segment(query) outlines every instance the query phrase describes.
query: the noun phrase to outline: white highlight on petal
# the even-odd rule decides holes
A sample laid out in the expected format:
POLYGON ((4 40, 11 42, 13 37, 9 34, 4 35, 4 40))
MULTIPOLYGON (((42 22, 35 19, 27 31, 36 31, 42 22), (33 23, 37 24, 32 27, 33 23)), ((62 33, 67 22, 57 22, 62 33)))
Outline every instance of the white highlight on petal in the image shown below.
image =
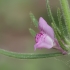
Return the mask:
POLYGON ((38 44, 37 42, 34 46, 35 51, 36 49, 37 48, 42 49, 40 48, 45 48, 49 49, 53 47, 53 41, 48 35, 44 34, 40 37, 40 38, 38 42, 38 44))

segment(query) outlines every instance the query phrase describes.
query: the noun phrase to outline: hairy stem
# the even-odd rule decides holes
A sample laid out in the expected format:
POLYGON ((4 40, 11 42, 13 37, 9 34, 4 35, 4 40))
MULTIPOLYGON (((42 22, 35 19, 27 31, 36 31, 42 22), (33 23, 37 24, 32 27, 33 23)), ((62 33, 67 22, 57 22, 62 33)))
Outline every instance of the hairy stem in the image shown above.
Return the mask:
POLYGON ((28 53, 20 53, 12 52, 1 49, 0 50, 0 54, 1 54, 11 57, 21 59, 34 59, 47 58, 59 56, 62 56, 63 54, 59 52, 55 53, 44 54, 40 54, 28 53))

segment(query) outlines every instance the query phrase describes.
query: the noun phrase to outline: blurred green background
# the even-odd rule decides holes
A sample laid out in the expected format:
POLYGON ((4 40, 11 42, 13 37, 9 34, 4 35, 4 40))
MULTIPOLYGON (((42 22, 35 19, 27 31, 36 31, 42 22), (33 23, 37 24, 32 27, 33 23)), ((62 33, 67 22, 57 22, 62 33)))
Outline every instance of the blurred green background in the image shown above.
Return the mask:
MULTIPOLYGON (((34 51, 34 39, 29 32, 30 31, 27 29, 32 28, 37 31, 39 30, 35 27, 34 27, 33 23, 30 18, 29 13, 32 12, 38 20, 40 18, 38 17, 43 17, 49 24, 50 22, 50 21, 48 17, 46 6, 45 0, 0 0, 0 48, 15 52, 30 53, 48 53, 52 51, 53 52, 55 52, 55 50, 48 50, 44 49, 40 50, 36 49, 38 50, 34 51)), ((2 55, 0 55, 0 70, 70 70, 69 60, 70 56, 66 56, 53 58, 40 59, 36 59, 35 61, 35 59, 29 60, 25 59, 27 60, 23 59, 24 60, 9 57, 2 55)), ((59 6, 60 8, 59 0, 50 0, 50 4, 53 14, 55 20, 58 25, 57 17, 57 13, 56 15, 57 9, 59 6)))

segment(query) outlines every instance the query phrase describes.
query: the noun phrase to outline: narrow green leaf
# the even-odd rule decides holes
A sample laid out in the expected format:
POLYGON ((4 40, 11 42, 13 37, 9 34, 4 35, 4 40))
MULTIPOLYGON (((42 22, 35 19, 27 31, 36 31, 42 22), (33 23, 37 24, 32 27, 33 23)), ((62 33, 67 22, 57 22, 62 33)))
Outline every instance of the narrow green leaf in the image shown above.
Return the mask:
POLYGON ((57 10, 57 14, 59 23, 59 27, 61 32, 61 35, 60 36, 62 40, 66 43, 67 43, 65 38, 64 35, 65 37, 64 30, 62 23, 61 17, 61 13, 59 7, 57 10))
POLYGON ((48 14, 50 19, 51 19, 52 23, 54 23, 56 27, 59 34, 61 34, 60 30, 59 29, 56 25, 53 17, 52 14, 49 3, 49 0, 46 0, 46 5, 48 14))
POLYGON ((36 26, 34 27, 38 27, 38 22, 34 15, 31 13, 30 12, 31 21, 32 20, 34 25, 36 26))
POLYGON ((50 20, 54 23, 55 23, 54 19, 52 15, 49 3, 49 0, 46 0, 46 2, 47 12, 50 20))
POLYGON ((54 30, 56 37, 59 43, 61 48, 66 51, 68 51, 68 50, 64 44, 62 42, 60 37, 57 32, 57 30, 55 24, 52 23, 52 26, 54 30))
POLYGON ((35 37, 36 36, 36 32, 31 28, 29 28, 29 30, 32 36, 35 37))
POLYGON ((70 36, 69 34, 70 32, 70 11, 69 7, 68 0, 60 0, 61 8, 62 8, 62 12, 64 17, 64 21, 65 21, 68 33, 68 36, 70 36))
POLYGON ((57 14, 59 23, 59 27, 62 35, 64 35, 64 31, 61 19, 61 13, 59 7, 57 10, 57 14))
POLYGON ((15 58, 22 59, 36 59, 45 58, 49 58, 53 57, 62 56, 63 54, 59 52, 55 53, 44 54, 40 54, 28 53, 20 53, 12 52, 1 49, 0 50, 0 54, 2 54, 6 56, 15 58))

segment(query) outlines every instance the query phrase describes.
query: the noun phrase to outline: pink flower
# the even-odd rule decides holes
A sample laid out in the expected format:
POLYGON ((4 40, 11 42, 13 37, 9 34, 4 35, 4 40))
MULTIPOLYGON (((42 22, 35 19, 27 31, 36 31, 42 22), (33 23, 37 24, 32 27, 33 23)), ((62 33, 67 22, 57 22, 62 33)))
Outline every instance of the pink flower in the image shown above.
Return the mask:
POLYGON ((65 52, 60 46, 57 40, 56 38, 55 40, 54 33, 54 29, 53 31, 52 27, 49 26, 45 20, 41 17, 40 16, 38 27, 39 25, 39 28, 40 32, 36 35, 35 40, 36 44, 34 46, 35 51, 38 47, 39 49, 42 48, 47 48, 48 49, 55 48, 62 52, 64 54, 66 54, 66 50, 65 52))

